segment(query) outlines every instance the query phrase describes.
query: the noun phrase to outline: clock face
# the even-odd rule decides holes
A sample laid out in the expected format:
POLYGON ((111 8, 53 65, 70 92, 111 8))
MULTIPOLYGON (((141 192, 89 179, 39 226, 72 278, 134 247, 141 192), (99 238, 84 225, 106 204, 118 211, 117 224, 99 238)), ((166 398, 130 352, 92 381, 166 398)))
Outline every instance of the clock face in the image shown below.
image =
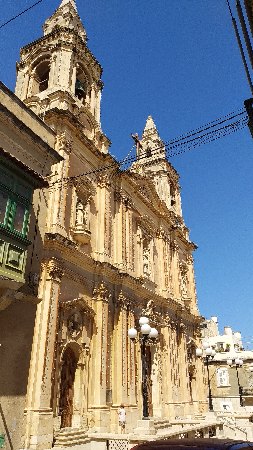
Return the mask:
POLYGON ((72 314, 71 314, 69 318, 68 319, 68 330, 71 336, 75 338, 76 337, 80 334, 82 327, 82 318, 80 314, 81 313, 76 312, 72 314))

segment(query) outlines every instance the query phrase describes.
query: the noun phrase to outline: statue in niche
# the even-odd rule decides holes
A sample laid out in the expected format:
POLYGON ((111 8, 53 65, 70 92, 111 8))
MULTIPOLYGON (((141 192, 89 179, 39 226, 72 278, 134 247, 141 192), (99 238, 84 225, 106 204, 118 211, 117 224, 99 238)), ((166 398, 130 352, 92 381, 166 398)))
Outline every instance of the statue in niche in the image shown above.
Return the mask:
POLYGON ((184 263, 180 263, 180 267, 181 277, 180 284, 181 292, 183 297, 187 297, 188 292, 187 291, 187 265, 184 263))
POLYGON ((78 198, 76 205, 76 215, 75 226, 78 227, 87 227, 88 217, 87 209, 86 206, 88 205, 84 205, 83 201, 82 201, 79 199, 78 198))
POLYGON ((150 248, 149 250, 148 246, 144 246, 143 249, 143 272, 144 276, 150 277, 150 248))

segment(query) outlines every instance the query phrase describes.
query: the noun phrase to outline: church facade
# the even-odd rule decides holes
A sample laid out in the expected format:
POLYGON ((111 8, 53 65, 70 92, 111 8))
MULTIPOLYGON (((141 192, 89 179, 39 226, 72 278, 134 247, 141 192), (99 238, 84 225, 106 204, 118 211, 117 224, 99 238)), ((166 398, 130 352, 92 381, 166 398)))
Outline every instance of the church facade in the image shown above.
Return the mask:
POLYGON ((86 32, 79 17, 74 0, 63 0, 59 7, 45 23, 43 37, 21 49, 15 94, 53 130, 56 136, 56 148, 63 160, 53 167, 46 196, 42 204, 39 220, 43 221, 42 233, 43 249, 38 249, 43 257, 39 278, 38 297, 28 382, 21 448, 41 450, 50 448, 55 445, 87 442, 93 434, 118 433, 118 408, 123 403, 126 411, 126 435, 142 428, 142 392, 140 343, 128 339, 128 328, 137 327, 140 316, 146 316, 159 333, 155 343, 147 345, 148 407, 149 416, 168 423, 175 418, 192 417, 207 410, 205 378, 201 361, 195 359, 195 348, 200 341, 199 328, 201 320, 197 304, 192 253, 196 247, 191 241, 182 215, 178 174, 166 158, 165 148, 152 118, 148 117, 141 140, 136 137, 136 161, 124 172, 109 152, 110 141, 103 133, 100 122, 100 104, 103 85, 101 80, 102 68, 88 48, 86 32))

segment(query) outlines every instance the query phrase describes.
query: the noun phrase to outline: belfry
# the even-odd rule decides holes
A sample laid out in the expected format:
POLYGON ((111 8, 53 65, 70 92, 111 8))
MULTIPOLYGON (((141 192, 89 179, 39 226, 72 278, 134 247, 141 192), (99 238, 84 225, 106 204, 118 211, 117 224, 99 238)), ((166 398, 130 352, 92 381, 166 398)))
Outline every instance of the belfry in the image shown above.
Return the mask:
POLYGON ((199 329, 201 317, 198 311, 192 254, 196 247, 191 241, 182 214, 179 181, 179 175, 167 159, 165 146, 150 115, 147 120, 142 137, 138 142, 136 160, 128 170, 123 171, 109 151, 110 141, 103 132, 100 121, 100 107, 103 84, 101 80, 102 68, 87 46, 87 35, 77 11, 76 0, 63 0, 59 7, 45 23, 43 37, 22 48, 17 69, 16 96, 42 121, 46 131, 54 135, 59 160, 47 178, 48 185, 39 196, 39 205, 36 211, 36 235, 33 241, 31 254, 40 261, 36 302, 36 317, 30 325, 32 338, 27 391, 24 396, 25 411, 23 417, 22 433, 16 438, 23 450, 42 450, 79 445, 88 450, 95 448, 107 449, 110 442, 122 442, 126 446, 159 434, 169 436, 172 430, 171 422, 177 417, 191 419, 206 411, 205 380, 202 363, 195 358, 195 350, 200 338, 199 329), (128 329, 137 328, 141 317, 159 332, 146 338, 143 351, 143 336, 132 340, 128 336, 128 329), (125 439, 119 433, 118 411, 123 403, 126 416, 125 439))

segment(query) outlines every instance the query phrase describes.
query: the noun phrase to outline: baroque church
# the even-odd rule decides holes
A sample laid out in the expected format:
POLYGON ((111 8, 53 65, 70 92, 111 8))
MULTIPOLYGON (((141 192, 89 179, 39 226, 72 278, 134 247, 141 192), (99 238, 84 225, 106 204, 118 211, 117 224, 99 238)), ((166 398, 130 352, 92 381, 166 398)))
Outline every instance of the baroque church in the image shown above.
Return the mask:
POLYGON ((147 119, 142 137, 136 140, 136 161, 124 172, 109 152, 110 142, 102 130, 100 120, 100 106, 103 84, 101 80, 102 68, 87 46, 87 35, 78 13, 75 0, 63 0, 58 8, 43 26, 44 36, 22 48, 17 70, 16 96, 55 133, 55 148, 62 160, 54 165, 51 174, 47 179, 49 185, 39 197, 37 220, 40 228, 31 250, 39 259, 36 314, 30 325, 32 333, 27 390, 23 393, 22 426, 19 430, 19 443, 14 449, 45 449, 83 444, 83 448, 106 449, 106 439, 119 434, 118 409, 123 403, 126 413, 125 436, 133 436, 132 441, 137 443, 140 436, 155 435, 161 429, 168 430, 175 419, 192 418, 207 411, 205 375, 202 363, 195 356, 195 348, 199 344, 201 317, 198 310, 194 277, 193 254, 196 247, 191 241, 182 214, 178 173, 166 158, 165 146, 150 115, 147 119), (139 328, 139 318, 148 317, 151 326, 159 331, 154 343, 147 339, 145 358, 148 384, 147 398, 143 398, 141 343, 139 339, 131 340, 128 336, 128 328, 139 328), (148 406, 148 418, 143 419, 143 401, 148 406))

